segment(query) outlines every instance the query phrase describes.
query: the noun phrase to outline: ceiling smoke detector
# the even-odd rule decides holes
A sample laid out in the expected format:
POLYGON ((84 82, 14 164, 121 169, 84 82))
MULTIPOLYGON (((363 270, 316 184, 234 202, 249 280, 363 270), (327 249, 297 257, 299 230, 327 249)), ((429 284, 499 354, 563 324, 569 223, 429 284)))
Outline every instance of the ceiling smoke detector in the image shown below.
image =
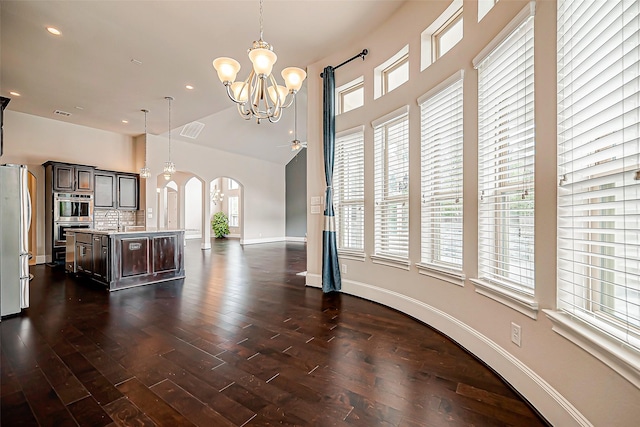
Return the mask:
POLYGON ((199 122, 195 121, 185 125, 182 130, 180 134, 181 136, 193 139, 195 139, 198 137, 205 125, 206 124, 199 122))

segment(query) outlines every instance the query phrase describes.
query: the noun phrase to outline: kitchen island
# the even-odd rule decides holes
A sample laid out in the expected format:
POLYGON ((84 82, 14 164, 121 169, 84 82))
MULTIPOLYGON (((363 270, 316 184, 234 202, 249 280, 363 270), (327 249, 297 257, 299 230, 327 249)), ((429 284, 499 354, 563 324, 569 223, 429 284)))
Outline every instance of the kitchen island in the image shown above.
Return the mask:
POLYGON ((108 291, 112 291, 171 280, 185 278, 184 261, 184 230, 139 230, 129 231, 82 229, 67 232, 66 270, 81 277, 90 278, 107 286, 108 291))

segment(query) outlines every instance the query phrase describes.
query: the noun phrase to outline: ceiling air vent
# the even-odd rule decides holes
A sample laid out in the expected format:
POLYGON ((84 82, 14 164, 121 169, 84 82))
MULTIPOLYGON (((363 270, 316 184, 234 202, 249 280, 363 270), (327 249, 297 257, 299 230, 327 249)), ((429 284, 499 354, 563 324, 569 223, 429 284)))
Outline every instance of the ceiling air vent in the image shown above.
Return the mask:
POLYGON ((54 114, 59 115, 66 117, 68 117, 72 115, 73 114, 60 110, 56 110, 55 109, 54 114))
POLYGON ((182 136, 193 139, 196 139, 206 124, 199 122, 195 121, 185 125, 182 130, 180 134, 182 136))

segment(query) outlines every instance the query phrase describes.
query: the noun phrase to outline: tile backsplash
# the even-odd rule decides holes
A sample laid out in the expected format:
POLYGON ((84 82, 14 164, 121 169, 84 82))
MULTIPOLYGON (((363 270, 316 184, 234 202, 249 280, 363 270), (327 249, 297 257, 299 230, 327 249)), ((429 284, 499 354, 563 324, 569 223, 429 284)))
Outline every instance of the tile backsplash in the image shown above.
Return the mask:
POLYGON ((138 223, 139 218, 138 211, 121 210, 117 211, 114 209, 94 209, 94 228, 99 229, 116 229, 118 224, 118 211, 120 216, 120 227, 140 225, 144 225, 144 222, 138 223))

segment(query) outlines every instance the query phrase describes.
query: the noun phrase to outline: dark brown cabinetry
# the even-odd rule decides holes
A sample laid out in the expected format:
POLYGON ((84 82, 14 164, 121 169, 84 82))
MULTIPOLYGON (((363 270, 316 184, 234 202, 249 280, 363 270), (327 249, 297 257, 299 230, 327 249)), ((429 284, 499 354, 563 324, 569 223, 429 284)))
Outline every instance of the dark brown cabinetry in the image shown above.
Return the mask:
POLYGON ((92 167, 68 164, 63 163, 47 162, 44 167, 52 167, 52 189, 56 192, 89 192, 93 191, 94 180, 93 177, 94 170, 92 167))
POLYGON ((117 174, 117 205, 119 209, 126 210, 137 210, 139 205, 139 179, 138 175, 131 175, 117 174))
POLYGON ((97 208, 116 208, 116 177, 115 173, 100 170, 96 170, 94 176, 94 206, 97 208))
POLYGON ((124 210, 137 210, 139 205, 139 177, 135 174, 128 174, 98 170, 96 170, 94 176, 95 187, 94 198, 94 204, 96 208, 108 208, 124 210))
POLYGON ((83 272, 88 274, 92 274, 93 268, 93 251, 92 234, 77 233, 76 236, 76 246, 75 250, 76 254, 76 267, 78 272, 83 272))
POLYGON ((92 252, 93 262, 93 266, 92 275, 98 280, 107 282, 109 279, 109 236, 94 234, 92 240, 92 244, 93 248, 92 252))

